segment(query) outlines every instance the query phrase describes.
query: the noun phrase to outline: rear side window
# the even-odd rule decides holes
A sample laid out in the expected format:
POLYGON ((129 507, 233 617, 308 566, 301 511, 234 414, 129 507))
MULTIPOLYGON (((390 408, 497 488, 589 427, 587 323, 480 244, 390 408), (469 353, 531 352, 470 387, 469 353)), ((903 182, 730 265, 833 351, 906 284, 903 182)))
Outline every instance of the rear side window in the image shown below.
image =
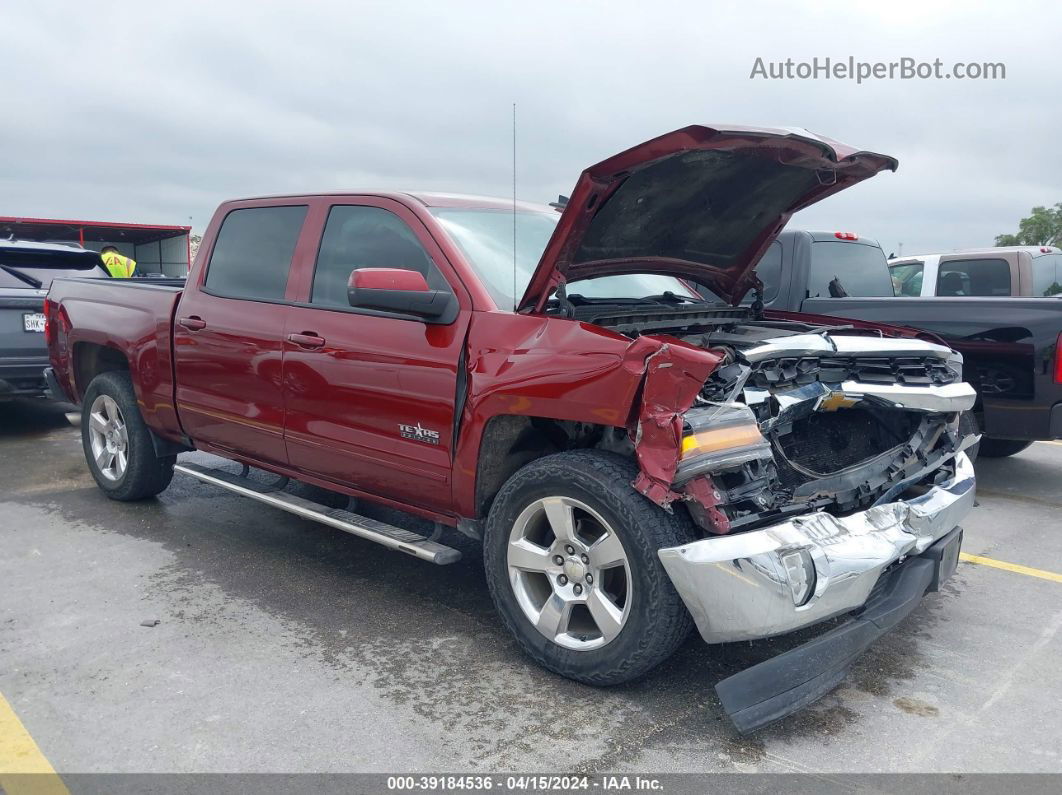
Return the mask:
POLYGON ((924 262, 906 262, 889 266, 895 296, 902 296, 917 297, 921 295, 924 273, 924 262))
POLYGON ((937 284, 937 296, 1011 296, 1011 275, 1009 263, 1002 259, 970 259, 968 260, 953 260, 940 263, 937 284))
POLYGON ((808 298, 894 296, 894 292, 885 255, 878 246, 838 241, 818 241, 811 245, 811 261, 808 279, 808 298))
POLYGON ((230 212, 223 221, 209 261, 205 285, 210 292, 225 297, 266 300, 280 300, 284 298, 292 256, 307 210, 307 206, 284 206, 241 209, 230 212))
POLYGON ((1062 254, 1050 254, 1038 257, 1032 259, 1033 281, 1032 296, 1045 296, 1062 295, 1062 254))
POLYGON ((335 306, 348 307, 347 287, 351 271, 362 268, 394 268, 418 271, 424 275, 430 289, 451 291, 449 285, 407 224, 392 212, 376 207, 349 205, 336 205, 331 208, 322 238, 314 274, 311 303, 335 306))

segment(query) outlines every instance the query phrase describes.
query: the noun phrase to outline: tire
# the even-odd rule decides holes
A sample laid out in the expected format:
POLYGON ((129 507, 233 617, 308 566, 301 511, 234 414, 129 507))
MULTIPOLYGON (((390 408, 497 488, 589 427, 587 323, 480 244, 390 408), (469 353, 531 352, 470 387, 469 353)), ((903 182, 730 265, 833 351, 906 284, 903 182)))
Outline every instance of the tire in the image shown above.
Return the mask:
MULTIPOLYGON (((980 434, 980 425, 976 416, 972 411, 965 411, 960 415, 959 424, 959 428, 960 436, 964 437, 971 434, 980 434)), ((983 439, 966 450, 967 455, 972 463, 977 460, 983 439)))
POLYGON ((979 454, 983 457, 990 458, 1013 456, 1027 449, 1034 442, 1030 441, 992 438, 986 437, 981 437, 979 454))
POLYGON ((163 491, 171 482, 176 456, 158 457, 155 451, 151 434, 141 416, 129 374, 123 371, 110 371, 98 375, 88 386, 83 401, 81 426, 83 447, 89 468, 98 486, 109 498, 119 501, 135 501, 154 496, 163 491))
POLYGON ((658 549, 687 543, 695 538, 693 524, 683 510, 670 515, 633 490, 630 484, 639 472, 634 462, 611 452, 579 450, 547 456, 527 464, 508 480, 493 502, 485 528, 484 554, 487 582, 498 613, 523 650, 540 666, 573 680, 597 686, 613 685, 639 678, 671 656, 692 630, 692 619, 657 556, 658 549), (588 556, 569 555, 545 512, 545 505, 574 518, 576 551, 588 556), (566 618, 568 632, 548 636, 532 620, 537 607, 539 619, 564 612, 555 606, 568 597, 581 599, 566 618), (509 567, 513 541, 519 541, 520 562, 524 548, 530 550, 532 571, 509 567), (624 560, 619 566, 600 566, 620 554, 624 560), (541 572, 537 568, 549 542, 553 542, 541 572), (564 560, 563 568, 554 563, 558 552, 564 560), (572 597, 581 582, 583 597, 572 597), (579 561, 588 560, 580 576, 579 561), (618 610, 623 620, 615 622, 618 610))

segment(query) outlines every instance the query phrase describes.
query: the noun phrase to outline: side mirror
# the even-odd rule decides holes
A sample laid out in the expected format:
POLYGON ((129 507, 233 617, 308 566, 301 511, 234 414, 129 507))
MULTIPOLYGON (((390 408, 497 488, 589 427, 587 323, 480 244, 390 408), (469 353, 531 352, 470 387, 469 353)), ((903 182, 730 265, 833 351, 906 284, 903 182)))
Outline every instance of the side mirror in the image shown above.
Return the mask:
POLYGON ((441 317, 449 309, 451 294, 446 291, 430 289, 423 275, 417 271, 395 268, 360 268, 352 271, 348 281, 347 295, 349 304, 353 307, 409 314, 432 319, 441 317))

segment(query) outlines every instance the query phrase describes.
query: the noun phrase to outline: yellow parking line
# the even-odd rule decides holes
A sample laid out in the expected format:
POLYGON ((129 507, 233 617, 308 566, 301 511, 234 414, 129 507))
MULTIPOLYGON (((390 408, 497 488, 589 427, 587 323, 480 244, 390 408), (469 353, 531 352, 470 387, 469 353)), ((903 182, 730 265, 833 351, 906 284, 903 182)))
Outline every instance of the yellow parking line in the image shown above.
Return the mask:
POLYGON ((960 559, 966 562, 978 564, 1044 579, 1055 582, 1062 583, 1062 574, 1056 573, 1012 563, 1000 561, 985 557, 970 554, 963 552, 960 555, 960 559))
POLYGON ((1062 445, 1062 441, 1047 440, 1043 440, 1042 443, 1044 443, 1056 445, 1062 445))
POLYGON ((28 732, 4 697, 0 693, 0 790, 8 795, 69 795, 69 791, 28 732))

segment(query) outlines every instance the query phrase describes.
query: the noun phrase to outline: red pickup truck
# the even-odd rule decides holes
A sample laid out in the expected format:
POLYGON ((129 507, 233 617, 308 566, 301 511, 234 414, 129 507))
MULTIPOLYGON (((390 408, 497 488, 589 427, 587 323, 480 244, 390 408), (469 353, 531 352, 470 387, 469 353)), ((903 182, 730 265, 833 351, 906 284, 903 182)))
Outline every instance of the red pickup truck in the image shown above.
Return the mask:
POLYGON ((604 685, 631 680, 668 658, 695 625, 709 644, 774 636, 848 614, 825 635, 718 683, 719 698, 741 731, 751 731, 806 705, 839 683, 854 658, 954 570, 961 541, 959 523, 974 502, 974 480, 958 418, 976 397, 961 375, 961 356, 913 331, 738 305, 746 291, 760 288, 753 266, 794 212, 897 163, 802 131, 691 126, 641 144, 584 171, 562 214, 546 206, 455 195, 361 193, 270 197, 227 202, 217 210, 184 287, 130 281, 55 280, 45 303, 53 389, 83 406, 82 433, 88 465, 101 489, 114 500, 137 500, 163 491, 176 471, 439 564, 460 555, 440 540, 308 501, 284 489, 288 478, 395 507, 482 540, 486 574, 500 616, 530 656, 545 667, 582 682, 604 685), (176 461, 194 448, 243 464, 243 471, 176 461), (281 477, 272 484, 248 475, 251 466, 281 477), (730 303, 701 299, 693 281, 730 303))

